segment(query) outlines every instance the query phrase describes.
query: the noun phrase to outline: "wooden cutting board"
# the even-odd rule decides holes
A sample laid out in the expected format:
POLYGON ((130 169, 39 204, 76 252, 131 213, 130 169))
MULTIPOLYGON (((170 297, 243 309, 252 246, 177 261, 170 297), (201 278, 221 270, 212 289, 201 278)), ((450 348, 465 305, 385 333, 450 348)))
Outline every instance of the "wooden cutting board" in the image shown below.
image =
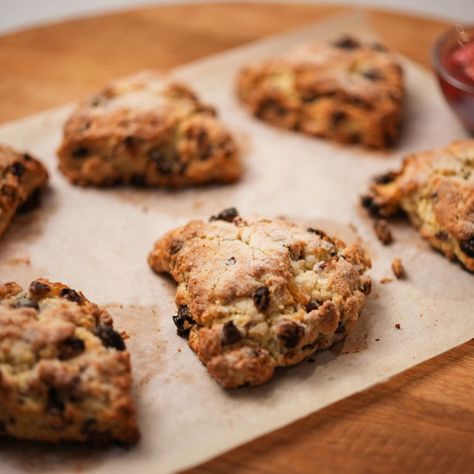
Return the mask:
MULTIPOLYGON (((349 398, 284 428, 231 451, 189 472, 219 472, 356 473, 446 472, 472 473, 474 463, 474 339, 470 342, 405 372, 388 382, 349 398)), ((70 21, 28 30, 0 37, 0 123, 86 96, 112 78, 147 67, 170 68, 262 37, 298 27, 334 14, 350 11, 344 7, 299 5, 234 3, 143 8, 110 15, 70 21)), ((371 10, 366 10, 373 28, 387 45, 429 68, 431 43, 449 24, 424 18, 371 10)))

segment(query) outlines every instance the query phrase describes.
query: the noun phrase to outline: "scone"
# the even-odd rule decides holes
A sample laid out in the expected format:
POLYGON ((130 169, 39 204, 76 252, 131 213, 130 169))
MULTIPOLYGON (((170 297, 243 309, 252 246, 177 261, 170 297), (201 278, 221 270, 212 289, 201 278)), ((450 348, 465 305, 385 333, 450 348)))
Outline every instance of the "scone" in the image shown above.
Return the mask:
POLYGON ((370 289, 370 279, 363 273, 370 265, 369 258, 358 244, 349 246, 317 229, 303 227, 282 219, 240 218, 232 207, 212 218, 208 223, 197 220, 170 232, 157 242, 149 257, 149 265, 157 272, 169 272, 178 284, 176 299, 178 311, 174 319, 179 335, 189 337, 189 343, 216 382, 227 388, 262 384, 271 378, 276 367, 296 364, 316 350, 326 348, 345 337, 358 319, 370 289))
POLYGON ((381 148, 392 146, 400 135, 401 112, 404 90, 402 70, 394 54, 378 43, 363 43, 351 37, 343 37, 331 43, 318 43, 303 45, 280 57, 244 68, 239 75, 237 85, 238 95, 253 115, 274 125, 345 143, 360 143, 368 147, 381 148))
POLYGON ((474 272, 474 140, 466 140, 452 142, 447 148, 408 155, 405 159, 401 170, 376 177, 368 194, 362 197, 362 203, 374 217, 390 217, 403 210, 410 220, 418 229, 420 233, 434 247, 451 259, 458 259, 468 271, 474 272))
POLYGON ((112 83, 77 109, 66 122, 63 140, 58 152, 60 169, 72 183, 78 185, 107 186, 119 184, 132 184, 140 186, 159 186, 178 187, 215 182, 232 182, 238 179, 241 173, 239 153, 234 139, 217 117, 214 109, 201 101, 191 89, 180 83, 166 79, 152 72, 144 72, 112 83))
POLYGON ((113 441, 125 444, 135 443, 139 437, 132 398, 130 393, 132 382, 129 356, 122 338, 113 328, 112 319, 108 313, 86 299, 82 294, 60 283, 52 283, 43 278, 32 282, 28 291, 24 292, 20 286, 14 283, 8 283, 0 287, 0 433, 21 439, 54 442, 67 441, 100 443, 113 441))
POLYGON ((17 213, 34 205, 39 193, 40 189, 44 187, 48 180, 48 174, 44 166, 36 159, 27 153, 20 153, 7 146, 0 144, 0 237, 4 234, 17 213))

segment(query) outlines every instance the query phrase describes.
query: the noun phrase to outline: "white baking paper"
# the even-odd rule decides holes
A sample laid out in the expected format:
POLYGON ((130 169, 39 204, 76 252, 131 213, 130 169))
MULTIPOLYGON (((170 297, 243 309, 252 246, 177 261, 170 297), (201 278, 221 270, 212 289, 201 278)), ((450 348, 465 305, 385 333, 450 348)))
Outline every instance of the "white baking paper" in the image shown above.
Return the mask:
POLYGON ((93 301, 107 306, 114 318, 116 327, 129 333, 127 344, 132 356, 135 395, 143 440, 133 449, 48 446, 2 439, 0 443, 0 472, 62 472, 165 473, 189 467, 293 421, 374 384, 468 340, 474 335, 474 277, 432 250, 407 223, 394 225, 395 243, 385 248, 374 237, 371 223, 358 208, 359 196, 366 188, 370 177, 398 165, 404 153, 440 146, 465 135, 444 102, 430 73, 404 58, 408 95, 403 141, 394 153, 368 152, 356 147, 345 147, 273 128, 250 117, 236 100, 233 91, 235 74, 243 64, 278 54, 295 44, 315 39, 329 39, 347 31, 362 36, 372 35, 362 15, 351 14, 319 23, 293 33, 271 38, 175 70, 175 75, 190 82, 205 99, 217 106, 224 120, 236 131, 245 152, 246 172, 240 184, 179 191, 120 189, 83 189, 69 185, 57 171, 55 150, 60 140, 61 127, 72 106, 67 106, 1 126, 0 140, 40 156, 51 172, 51 187, 40 209, 18 219, 0 243, 0 281, 16 280, 26 285, 39 275, 64 282, 82 291, 93 301), (317 225, 351 240, 357 236, 366 242, 373 259, 373 291, 355 332, 340 350, 321 352, 312 363, 304 362, 293 368, 279 370, 273 380, 264 386, 225 391, 214 382, 183 339, 178 338, 171 317, 175 313, 173 281, 151 273, 145 261, 154 241, 168 230, 193 218, 205 218, 229 206, 236 206, 242 215, 259 213, 271 216, 282 215, 317 225), (395 256, 403 259, 408 279, 380 285, 380 279, 391 276, 390 263, 395 256))

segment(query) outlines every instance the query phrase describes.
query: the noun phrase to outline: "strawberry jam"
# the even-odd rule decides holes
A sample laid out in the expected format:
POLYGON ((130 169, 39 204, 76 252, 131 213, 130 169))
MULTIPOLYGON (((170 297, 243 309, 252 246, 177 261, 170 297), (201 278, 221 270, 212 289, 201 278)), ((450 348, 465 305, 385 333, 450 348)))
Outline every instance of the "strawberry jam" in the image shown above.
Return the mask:
POLYGON ((457 27, 453 29, 441 38, 435 46, 434 55, 434 64, 442 91, 449 104, 453 110, 461 120, 471 134, 474 134, 474 29, 469 29, 457 27))

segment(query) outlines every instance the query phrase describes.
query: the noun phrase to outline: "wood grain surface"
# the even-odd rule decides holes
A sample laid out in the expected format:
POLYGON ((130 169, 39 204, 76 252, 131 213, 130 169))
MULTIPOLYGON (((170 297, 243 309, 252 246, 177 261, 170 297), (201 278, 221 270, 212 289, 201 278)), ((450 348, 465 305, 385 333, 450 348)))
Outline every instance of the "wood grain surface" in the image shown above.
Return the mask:
MULTIPOLYGON (((317 473, 470 473, 474 472, 474 345, 472 341, 407 371, 388 382, 342 401, 291 425, 231 451, 189 472, 200 473, 236 472, 317 473)), ((85 96, 110 79, 147 67, 168 68, 231 48, 262 37, 298 27, 350 9, 344 7, 286 4, 233 4, 179 5, 138 9, 105 16, 80 19, 32 29, 0 37, 0 122, 20 117, 85 96)), ((389 46, 427 67, 432 42, 448 24, 442 22, 404 15, 366 9, 372 27, 389 46)))

